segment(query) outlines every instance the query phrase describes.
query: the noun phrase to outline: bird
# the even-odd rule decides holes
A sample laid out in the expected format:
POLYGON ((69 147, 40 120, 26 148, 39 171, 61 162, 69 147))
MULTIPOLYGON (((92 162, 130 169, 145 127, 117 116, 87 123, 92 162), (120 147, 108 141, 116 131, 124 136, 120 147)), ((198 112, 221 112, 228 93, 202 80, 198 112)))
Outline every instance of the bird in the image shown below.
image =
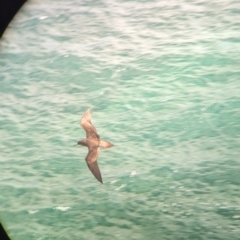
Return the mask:
POLYGON ((103 184, 103 182, 100 170, 97 161, 100 152, 100 148, 104 148, 105 149, 110 148, 115 145, 107 141, 102 140, 98 134, 95 128, 91 122, 91 111, 89 108, 83 115, 80 122, 80 126, 85 130, 86 134, 86 138, 77 142, 77 145, 81 145, 87 147, 88 147, 88 153, 85 159, 88 166, 88 167, 94 176, 99 182, 103 184))

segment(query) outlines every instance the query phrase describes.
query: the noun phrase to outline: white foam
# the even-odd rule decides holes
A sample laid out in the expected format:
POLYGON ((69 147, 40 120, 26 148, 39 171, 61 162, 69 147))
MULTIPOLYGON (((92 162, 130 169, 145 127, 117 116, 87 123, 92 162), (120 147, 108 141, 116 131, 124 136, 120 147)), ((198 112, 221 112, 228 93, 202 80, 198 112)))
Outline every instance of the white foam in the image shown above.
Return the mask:
POLYGON ((55 207, 54 209, 62 211, 66 211, 70 209, 72 207, 57 206, 59 207, 55 207))
POLYGON ((40 210, 28 210, 29 215, 30 214, 33 214, 39 211, 40 210))

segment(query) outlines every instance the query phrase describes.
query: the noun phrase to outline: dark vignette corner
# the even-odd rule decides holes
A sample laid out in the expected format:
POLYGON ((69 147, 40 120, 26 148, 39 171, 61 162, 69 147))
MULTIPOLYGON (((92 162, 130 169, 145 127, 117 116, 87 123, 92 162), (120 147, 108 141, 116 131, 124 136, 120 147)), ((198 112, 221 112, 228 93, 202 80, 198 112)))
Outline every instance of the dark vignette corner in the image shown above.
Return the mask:
POLYGON ((15 15, 22 6, 27 0, 0 0, 0 38, 1 38, 5 30, 10 22, 14 17, 15 15))

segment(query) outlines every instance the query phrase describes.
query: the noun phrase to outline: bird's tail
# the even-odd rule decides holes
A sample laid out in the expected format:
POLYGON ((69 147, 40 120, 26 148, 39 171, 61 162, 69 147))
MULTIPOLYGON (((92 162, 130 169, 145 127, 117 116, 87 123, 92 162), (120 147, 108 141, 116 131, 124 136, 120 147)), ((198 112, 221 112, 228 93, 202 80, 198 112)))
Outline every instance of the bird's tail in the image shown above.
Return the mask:
POLYGON ((110 148, 115 145, 113 145, 113 144, 107 141, 101 140, 100 139, 100 143, 99 146, 103 148, 110 148))

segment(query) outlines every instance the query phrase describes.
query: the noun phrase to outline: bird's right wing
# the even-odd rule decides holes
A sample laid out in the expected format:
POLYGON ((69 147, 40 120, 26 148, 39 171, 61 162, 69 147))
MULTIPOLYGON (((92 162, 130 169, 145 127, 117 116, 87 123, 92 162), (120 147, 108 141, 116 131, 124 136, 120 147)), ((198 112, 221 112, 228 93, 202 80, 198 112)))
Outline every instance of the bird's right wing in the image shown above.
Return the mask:
POLYGON ((80 124, 82 127, 86 132, 86 137, 88 138, 99 139, 100 137, 97 133, 97 132, 94 126, 92 125, 91 120, 91 113, 89 108, 83 115, 81 120, 80 123, 80 124))
POLYGON ((92 146, 94 147, 89 147, 89 151, 88 154, 85 159, 90 170, 95 177, 99 182, 103 183, 102 180, 102 178, 100 170, 98 166, 97 160, 100 150, 101 149, 97 146, 92 146))

